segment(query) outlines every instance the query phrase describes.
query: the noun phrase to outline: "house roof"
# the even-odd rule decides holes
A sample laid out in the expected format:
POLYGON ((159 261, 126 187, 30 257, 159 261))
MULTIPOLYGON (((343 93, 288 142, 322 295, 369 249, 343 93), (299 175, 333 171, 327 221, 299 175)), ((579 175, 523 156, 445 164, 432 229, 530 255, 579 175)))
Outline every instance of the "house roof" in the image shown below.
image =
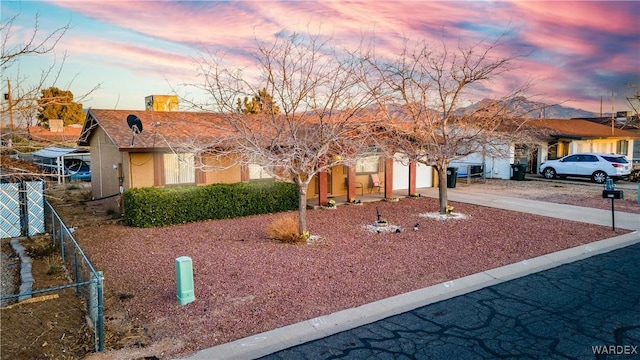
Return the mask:
POLYGON ((62 142, 75 143, 78 139, 81 133, 82 127, 79 125, 71 125, 67 126, 63 126, 62 131, 57 131, 55 132, 41 126, 29 126, 28 131, 31 139, 39 141, 62 142))
MULTIPOLYGON (((177 147, 198 149, 215 145, 216 141, 234 131, 222 114, 203 112, 186 112, 131 110, 111 110, 89 109, 78 144, 82 146, 88 146, 96 128, 101 127, 112 142, 122 151, 147 151, 151 149, 164 150, 177 147), (135 135, 128 125, 127 119, 128 115, 136 115, 142 123, 142 132, 135 135)), ((269 119, 256 115, 252 115, 239 122, 240 127, 250 128, 250 132, 262 133, 275 131, 273 126, 269 126, 269 119)), ((292 127, 291 131, 298 131, 300 135, 317 132, 311 130, 319 126, 317 117, 301 116, 296 119, 302 127, 292 127)), ((323 124, 328 124, 333 121, 346 122, 343 117, 338 116, 334 118, 328 117, 323 119, 323 124)), ((285 117, 282 126, 287 128, 287 121, 285 117)), ((373 120, 358 119, 365 123, 373 120)), ((348 130, 349 126, 342 129, 348 130)))
MULTIPOLYGON (((152 148, 162 151, 170 148, 190 146, 197 148, 203 146, 209 146, 225 132, 230 131, 224 118, 219 114, 203 112, 167 112, 136 110, 115 110, 89 109, 86 118, 78 143, 82 146, 88 146, 95 129, 100 126, 107 136, 120 151, 147 151, 152 148), (142 132, 136 134, 129 128, 127 120, 128 115, 136 115, 142 123, 142 132)), ((576 139, 593 139, 612 138, 627 139, 640 138, 636 133, 627 130, 613 129, 613 134, 611 127, 584 120, 566 119, 537 119, 528 121, 528 125, 553 138, 576 139)), ((264 119, 256 117, 255 120, 260 128, 264 119)), ((308 127, 314 122, 306 122, 308 127)))
POLYGON ((585 120, 567 119, 537 119, 528 121, 527 125, 534 127, 544 129, 552 137, 557 139, 562 138, 579 140, 584 139, 621 138, 640 138, 639 135, 631 131, 612 128, 608 126, 585 120))
POLYGON ((45 158, 56 158, 67 155, 71 153, 80 152, 80 151, 87 152, 81 149, 73 148, 69 148, 52 146, 33 152, 32 155, 35 156, 45 158))
POLYGON ((139 110, 111 110, 89 109, 78 143, 83 146, 88 146, 95 129, 99 126, 119 149, 130 151, 154 149, 164 149, 180 145, 191 144, 195 146, 199 143, 204 144, 209 142, 220 134, 223 119, 218 115, 211 113, 183 112, 163 112, 139 110), (135 135, 128 125, 127 120, 128 115, 136 115, 142 123, 142 132, 135 135))

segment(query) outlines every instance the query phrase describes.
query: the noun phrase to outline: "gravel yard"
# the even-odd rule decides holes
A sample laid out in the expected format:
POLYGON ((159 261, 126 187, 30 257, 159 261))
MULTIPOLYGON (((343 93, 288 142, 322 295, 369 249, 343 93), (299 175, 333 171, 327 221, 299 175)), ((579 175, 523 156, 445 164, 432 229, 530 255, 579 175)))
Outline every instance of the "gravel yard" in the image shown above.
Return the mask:
MULTIPOLYGON (((465 214, 466 218, 441 221, 420 216, 438 209, 437 199, 422 198, 359 205, 338 205, 337 210, 312 210, 307 214, 311 234, 320 236, 322 240, 308 245, 284 245, 268 240, 265 233, 266 225, 281 214, 214 221, 152 229, 136 229, 114 224, 77 228, 76 236, 96 267, 104 272, 107 348, 118 350, 92 355, 90 359, 135 358, 147 356, 170 358, 272 329, 514 262, 624 233, 605 227, 558 220, 550 227, 548 218, 453 202, 456 213, 465 214), (196 301, 185 306, 176 303, 174 261, 179 255, 193 258, 196 301), (365 228, 376 221, 376 207, 391 224, 401 228, 401 233, 371 233, 365 228), (420 224, 419 231, 411 231, 415 222, 420 224)), ((598 198, 599 187, 529 181, 489 181, 485 184, 460 185, 457 190, 492 192, 566 203, 578 201, 577 205, 607 208, 611 204, 606 199, 598 198)), ((640 205, 630 201, 625 211, 640 213, 640 205)), ((625 197, 635 199, 635 194, 625 192, 625 197)))

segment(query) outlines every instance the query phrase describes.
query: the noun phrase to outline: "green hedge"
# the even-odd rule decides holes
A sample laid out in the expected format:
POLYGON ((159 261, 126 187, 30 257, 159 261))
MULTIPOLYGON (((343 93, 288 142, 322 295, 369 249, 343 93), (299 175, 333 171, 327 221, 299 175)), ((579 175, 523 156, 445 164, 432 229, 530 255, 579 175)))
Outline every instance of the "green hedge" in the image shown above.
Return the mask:
POLYGON ((274 182, 215 184, 204 186, 189 186, 158 188, 154 187, 129 189, 123 193, 124 217, 126 224, 135 227, 156 227, 214 219, 232 218, 251 215, 273 213, 298 209, 298 193, 295 185, 290 183, 274 182))

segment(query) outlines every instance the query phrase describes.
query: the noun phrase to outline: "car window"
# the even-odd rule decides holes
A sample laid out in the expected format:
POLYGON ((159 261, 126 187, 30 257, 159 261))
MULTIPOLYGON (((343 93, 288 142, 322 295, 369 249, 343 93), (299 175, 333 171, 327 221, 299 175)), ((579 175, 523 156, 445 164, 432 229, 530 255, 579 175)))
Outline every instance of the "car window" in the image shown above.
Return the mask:
POLYGON ((598 158, 596 156, 592 155, 582 155, 580 161, 583 162, 598 162, 598 158))
POLYGON ((81 171, 89 171, 90 167, 87 163, 81 160, 71 159, 65 159, 64 163, 67 169, 74 172, 81 171))
POLYGON ((564 158, 563 162, 575 162, 579 161, 579 156, 577 155, 572 155, 565 158, 564 158))
POLYGON ((627 164, 628 162, 625 157, 617 156, 602 156, 604 159, 610 162, 614 163, 618 163, 627 164))

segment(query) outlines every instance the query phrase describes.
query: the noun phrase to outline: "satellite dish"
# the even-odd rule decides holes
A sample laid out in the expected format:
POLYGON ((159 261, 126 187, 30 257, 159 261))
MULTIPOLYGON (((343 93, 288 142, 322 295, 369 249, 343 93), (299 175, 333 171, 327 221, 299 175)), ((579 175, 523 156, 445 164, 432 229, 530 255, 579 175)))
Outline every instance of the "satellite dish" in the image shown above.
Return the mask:
POLYGON ((141 120, 135 115, 131 114, 127 116, 127 123, 129 127, 134 133, 134 134, 138 134, 142 132, 143 128, 141 120))
POLYGON ((141 120, 135 115, 131 114, 127 116, 127 123, 129 127, 132 131, 132 137, 130 146, 133 146, 134 144, 135 135, 139 134, 142 132, 143 128, 141 120))

